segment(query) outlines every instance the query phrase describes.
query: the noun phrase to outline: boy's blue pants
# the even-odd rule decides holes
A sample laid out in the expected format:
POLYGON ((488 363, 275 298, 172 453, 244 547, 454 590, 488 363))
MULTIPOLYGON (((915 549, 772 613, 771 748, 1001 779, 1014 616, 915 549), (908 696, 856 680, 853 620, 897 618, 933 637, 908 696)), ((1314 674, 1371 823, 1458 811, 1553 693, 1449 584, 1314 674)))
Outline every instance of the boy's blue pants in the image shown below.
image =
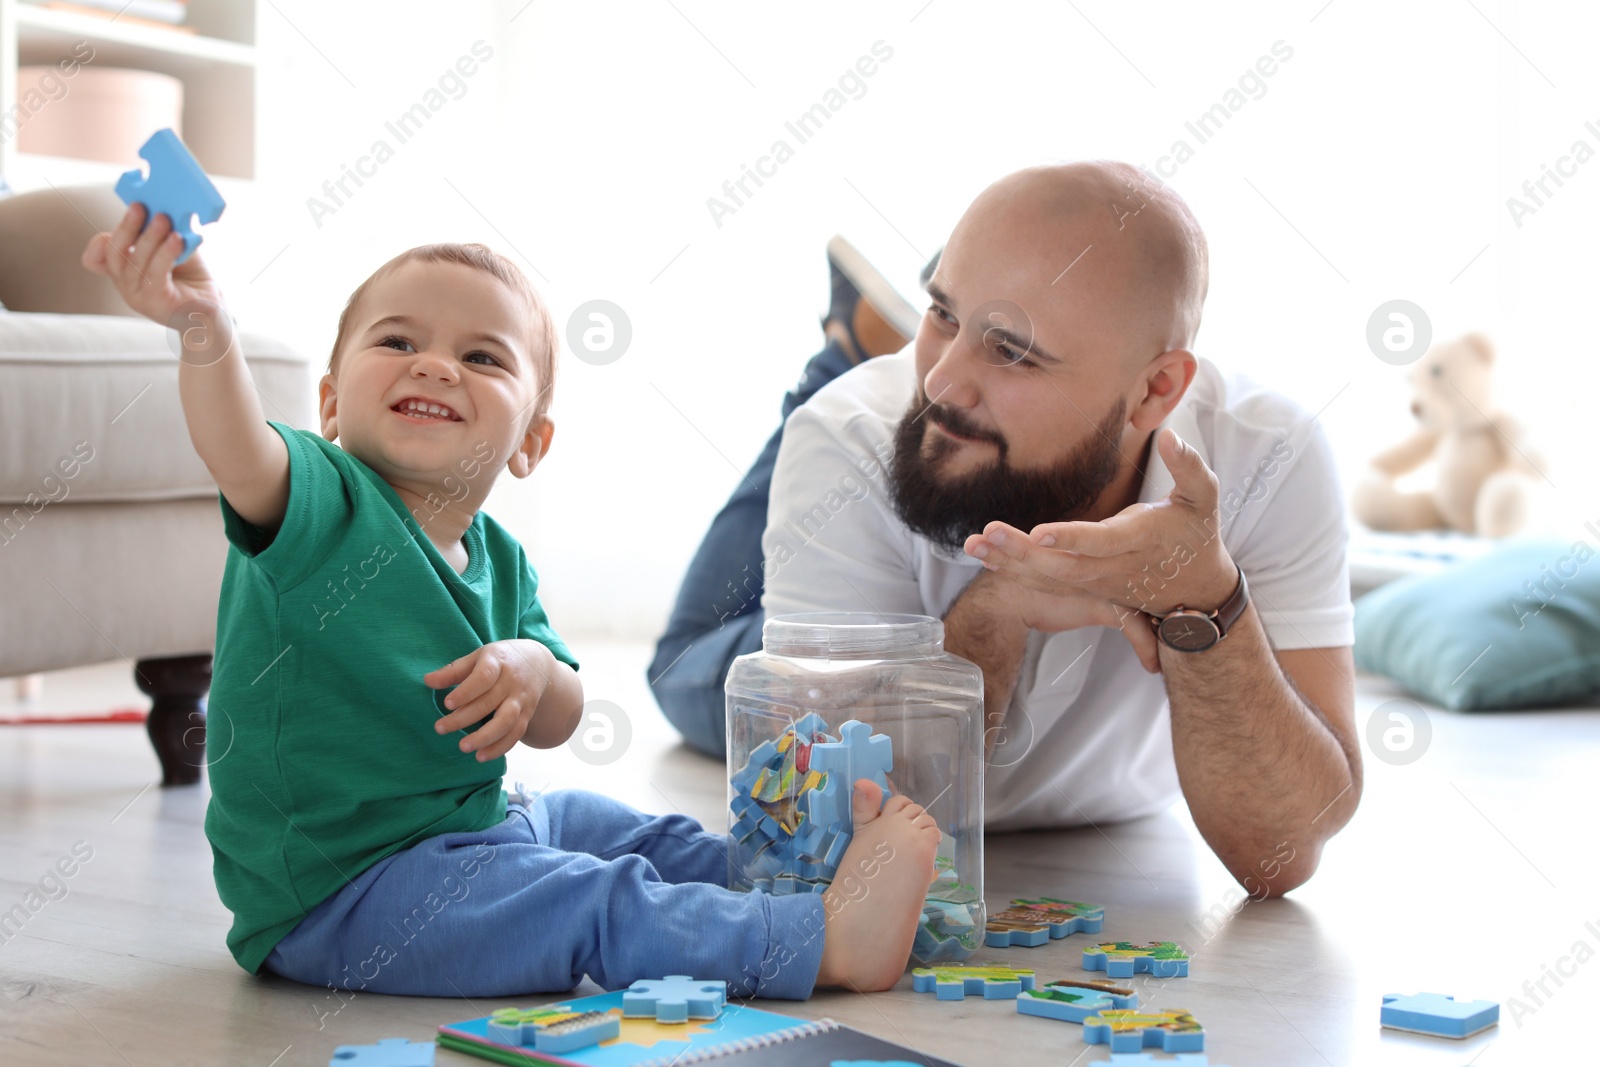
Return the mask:
POLYGON ((650 816, 601 795, 580 791, 560 791, 531 798, 513 796, 505 821, 487 831, 439 835, 378 862, 310 912, 267 958, 266 968, 296 981, 357 991, 432 996, 508 996, 569 991, 586 975, 607 991, 626 987, 636 980, 676 974, 728 982, 729 996, 804 999, 811 994, 821 961, 824 913, 821 895, 731 892, 727 887, 727 838, 682 815, 650 816))

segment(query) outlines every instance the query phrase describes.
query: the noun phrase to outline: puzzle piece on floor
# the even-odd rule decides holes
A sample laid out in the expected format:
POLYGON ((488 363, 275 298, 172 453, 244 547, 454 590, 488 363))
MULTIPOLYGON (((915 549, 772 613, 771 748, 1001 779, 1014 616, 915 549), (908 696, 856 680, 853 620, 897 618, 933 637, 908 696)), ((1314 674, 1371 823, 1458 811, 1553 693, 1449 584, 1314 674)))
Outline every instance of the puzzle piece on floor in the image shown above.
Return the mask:
POLYGON ((1042 987, 1019 993, 1017 1000, 1017 1013, 1077 1023, 1081 1023, 1089 1016, 1109 1009, 1132 1009, 1138 1007, 1138 996, 1135 990, 1103 981, 1062 980, 1048 983, 1042 987))
POLYGON ((434 1067, 436 1046, 434 1042, 414 1043, 402 1038, 387 1038, 373 1045, 350 1045, 337 1047, 329 1063, 329 1067, 434 1067))
POLYGON ((1204 1030, 1189 1011, 1179 1010, 1143 1012, 1136 1010, 1107 1010, 1085 1018, 1083 1036, 1087 1044, 1109 1044, 1112 1052, 1136 1052, 1146 1047, 1154 1047, 1166 1052, 1196 1052, 1204 1050, 1204 1030))
POLYGON ((1111 978, 1130 978, 1137 972, 1148 973, 1155 977, 1184 977, 1188 976, 1189 956, 1172 941, 1159 941, 1141 945, 1123 941, 1102 943, 1083 952, 1082 965, 1085 970, 1106 972, 1111 978))
POLYGON ((992 947, 1024 946, 1035 947, 1045 944, 1047 940, 1063 938, 1074 932, 1098 933, 1103 927, 1104 906, 1054 898, 1018 898, 1012 900, 1011 906, 992 915, 986 926, 985 943, 992 947))
POLYGON ((685 975, 669 975, 660 980, 641 980, 634 982, 624 994, 623 1011, 626 1017, 653 1017, 660 1023, 686 1022, 689 1018, 702 1019, 717 1019, 726 1001, 726 981, 699 981, 685 975))
POLYGON ((1013 999, 1021 992, 1035 987, 1035 972, 1031 970, 996 966, 937 966, 914 968, 913 973, 913 989, 917 992, 934 992, 937 1000, 960 1000, 969 995, 980 995, 985 999, 1013 999))
POLYGON ((1161 1065, 1172 1065, 1172 1067, 1226 1067, 1226 1065, 1211 1065, 1206 1054, 1196 1053, 1181 1054, 1168 1058, 1158 1058, 1152 1053, 1140 1052, 1136 1053, 1113 1054, 1109 1062, 1115 1067, 1161 1067, 1161 1065))
POLYGON ((1431 993, 1421 993, 1412 995, 1384 994, 1380 1018, 1381 1025, 1388 1028, 1459 1039, 1471 1036, 1497 1024, 1499 1016, 1499 1003, 1486 1000, 1457 1001, 1454 997, 1431 993))
POLYGON ((124 172, 115 185, 115 193, 127 204, 142 203, 146 208, 146 226, 158 214, 165 214, 171 219, 174 231, 184 239, 184 249, 175 262, 181 265, 198 247, 203 239, 191 228, 194 217, 202 224, 216 222, 227 205, 219 192, 178 136, 170 129, 161 129, 152 134, 138 152, 149 165, 148 177, 139 169, 124 172))
POLYGON ((492 1012, 487 1025, 488 1037, 501 1043, 521 1047, 530 1046, 543 1053, 564 1053, 620 1037, 621 1017, 612 1012, 573 1011, 561 1005, 548 1007, 527 1009, 503 1008, 492 1012))

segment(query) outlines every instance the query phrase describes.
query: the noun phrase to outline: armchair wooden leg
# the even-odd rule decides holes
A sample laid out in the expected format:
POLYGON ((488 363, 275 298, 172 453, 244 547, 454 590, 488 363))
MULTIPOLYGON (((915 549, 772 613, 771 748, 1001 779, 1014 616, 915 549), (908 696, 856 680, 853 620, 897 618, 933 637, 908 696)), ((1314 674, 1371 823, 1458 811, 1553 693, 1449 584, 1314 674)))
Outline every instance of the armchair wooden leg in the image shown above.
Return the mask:
POLYGON ((147 719, 147 731, 162 768, 163 786, 188 785, 198 782, 205 759, 205 714, 200 702, 208 692, 211 679, 212 655, 203 654, 138 660, 135 666, 135 679, 139 689, 154 700, 147 719))

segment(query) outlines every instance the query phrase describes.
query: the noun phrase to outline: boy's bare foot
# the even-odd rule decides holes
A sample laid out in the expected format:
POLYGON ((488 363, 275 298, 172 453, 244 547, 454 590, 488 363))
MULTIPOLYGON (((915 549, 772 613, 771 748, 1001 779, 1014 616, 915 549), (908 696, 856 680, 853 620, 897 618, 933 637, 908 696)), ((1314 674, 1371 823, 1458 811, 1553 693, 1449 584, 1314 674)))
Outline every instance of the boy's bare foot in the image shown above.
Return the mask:
POLYGON ((856 781, 852 801, 854 833, 830 887, 824 892, 825 935, 817 986, 844 986, 861 992, 887 990, 897 982, 906 968, 942 836, 932 816, 905 796, 895 795, 883 805, 881 788, 867 778, 856 781))

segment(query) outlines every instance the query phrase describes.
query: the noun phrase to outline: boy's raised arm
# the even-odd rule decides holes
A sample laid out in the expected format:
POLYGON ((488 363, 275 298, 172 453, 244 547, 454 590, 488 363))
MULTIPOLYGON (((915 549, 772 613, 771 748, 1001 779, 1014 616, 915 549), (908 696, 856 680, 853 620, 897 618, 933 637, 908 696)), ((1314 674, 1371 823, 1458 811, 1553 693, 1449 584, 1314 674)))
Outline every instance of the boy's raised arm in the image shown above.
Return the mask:
POLYGON ((161 214, 141 233, 145 215, 143 205, 134 204, 112 233, 100 233, 90 240, 82 259, 85 268, 110 278, 130 308, 161 325, 177 329, 181 343, 180 395, 192 443, 227 501, 240 516, 255 526, 276 530, 285 513, 289 491, 289 458, 283 439, 268 425, 242 352, 235 342, 220 291, 197 255, 173 268, 184 242, 173 234, 170 220, 161 214))

